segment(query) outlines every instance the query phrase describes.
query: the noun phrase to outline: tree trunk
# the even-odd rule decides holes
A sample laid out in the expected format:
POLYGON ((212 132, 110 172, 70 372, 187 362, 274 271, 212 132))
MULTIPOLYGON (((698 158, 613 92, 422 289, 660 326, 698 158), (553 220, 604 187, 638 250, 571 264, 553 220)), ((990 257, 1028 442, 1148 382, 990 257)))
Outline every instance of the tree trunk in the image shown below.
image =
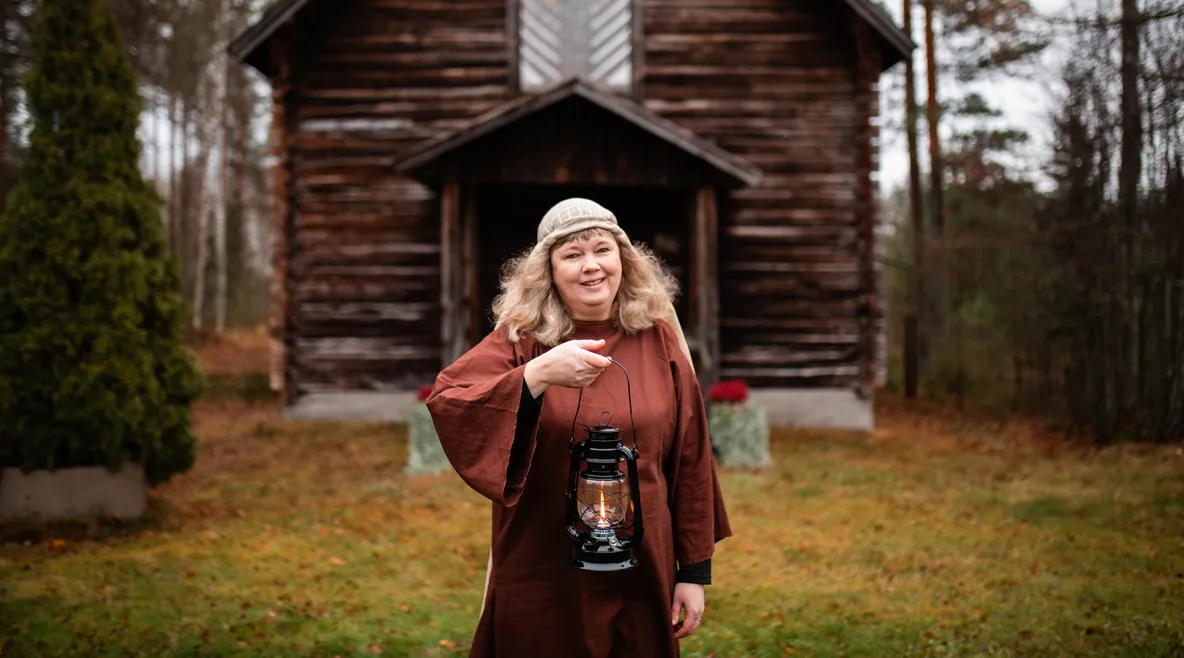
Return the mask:
POLYGON ((166 227, 168 239, 174 256, 178 256, 178 247, 176 239, 177 227, 177 209, 179 204, 177 178, 177 143, 178 139, 177 130, 177 99, 170 92, 167 99, 168 109, 169 142, 167 167, 169 196, 166 205, 166 227))
MULTIPOLYGON (((915 75, 913 58, 910 54, 905 61, 906 124, 909 164, 909 208, 912 233, 914 303, 910 323, 912 327, 911 339, 905 341, 905 364, 906 398, 916 399, 920 366, 924 349, 923 320, 926 296, 925 289, 924 226, 920 172, 918 158, 917 113, 915 87, 915 75)), ((903 0, 904 32, 912 38, 912 0, 903 0)))
POLYGON ((190 181, 195 173, 191 167, 191 154, 192 140, 190 136, 190 127, 193 123, 193 112, 190 99, 181 97, 179 107, 179 117, 177 140, 180 147, 180 159, 178 165, 178 192, 176 208, 176 221, 174 225, 176 241, 176 250, 182 266, 182 276, 184 280, 185 290, 191 294, 193 287, 192 265, 193 261, 191 249, 190 221, 192 217, 193 187, 190 181))
POLYGON ((6 0, 0 2, 0 214, 4 212, 7 190, 7 137, 9 125, 9 118, 12 108, 9 99, 9 90, 8 79, 12 72, 12 61, 8 55, 9 45, 9 11, 11 7, 11 3, 6 0))
POLYGON ((245 190, 247 170, 248 146, 248 136, 251 126, 250 99, 248 89, 241 87, 237 90, 238 94, 236 129, 237 127, 234 169, 234 186, 232 195, 232 207, 242 209, 245 204, 245 190))
POLYGON ((945 337, 948 309, 946 271, 948 256, 946 252, 944 190, 944 166, 939 132, 940 110, 937 93, 937 70, 934 25, 934 0, 923 0, 925 15, 925 39, 927 54, 927 89, 928 93, 927 108, 930 158, 931 192, 930 220, 936 247, 933 260, 933 283, 935 294, 935 308, 932 315, 933 325, 945 337))
POLYGON ((219 159, 217 169, 219 189, 215 197, 214 208, 215 265, 216 280, 215 293, 215 330, 219 333, 225 332, 227 299, 227 200, 229 196, 229 116, 227 98, 228 59, 226 51, 231 23, 230 0, 222 0, 220 4, 218 35, 214 49, 213 67, 212 74, 215 87, 214 96, 214 109, 218 117, 218 129, 217 150, 219 159))
POLYGON ((248 150, 248 136, 251 129, 251 110, 248 82, 237 75, 234 79, 236 127, 233 167, 233 187, 229 209, 233 210, 234 221, 228 224, 228 233, 229 275, 231 284, 235 286, 235 296, 240 299, 251 289, 250 250, 248 243, 248 233, 247 229, 250 215, 246 206, 246 190, 248 150))
MULTIPOLYGON (((5 210, 7 191, 7 168, 6 164, 7 152, 7 138, 9 123, 10 104, 8 100, 8 91, 6 81, 7 71, 0 70, 0 215, 5 210)), ((0 15, 0 28, 7 29, 7 24, 0 15)))
POLYGON ((1139 44, 1140 18, 1136 0, 1123 0, 1121 24, 1121 111, 1122 133, 1121 156, 1119 176, 1119 199, 1126 224, 1125 229, 1133 234, 1138 206, 1138 189, 1141 167, 1142 134, 1138 85, 1139 75, 1139 44))
MULTIPOLYGON (((145 153, 149 155, 151 159, 150 171, 152 180, 153 191, 159 194, 161 190, 160 163, 160 130, 156 118, 159 105, 157 98, 157 90, 153 88, 148 88, 146 107, 148 111, 147 128, 148 134, 145 147, 145 153)), ((167 227, 167 215, 161 218, 167 227)))
MULTIPOLYGON (((1123 236, 1122 272, 1126 275, 1121 283, 1117 310, 1126 316, 1119 326, 1133 360, 1133 373, 1129 361, 1119 361, 1116 366, 1121 395, 1116 405, 1124 414, 1128 399, 1146 394, 1146 373, 1145 345, 1147 338, 1144 310, 1149 302, 1145 295, 1145 279, 1141 263, 1144 250, 1140 238, 1143 234, 1140 228, 1138 188, 1141 175, 1142 133, 1139 91, 1139 35, 1141 25, 1137 0, 1123 0, 1121 19, 1121 140, 1118 178, 1120 211, 1122 215, 1119 228, 1123 236)), ((1145 402, 1137 405, 1139 416, 1146 408, 1145 402)), ((1147 418, 1138 418, 1141 425, 1146 423, 1147 418)))
POLYGON ((195 171, 198 186, 196 259, 194 276, 192 328, 197 332, 201 332, 204 326, 207 269, 208 265, 209 217, 214 201, 211 197, 217 188, 218 165, 213 162, 211 140, 214 136, 215 128, 210 119, 217 107, 206 94, 206 102, 199 104, 199 115, 197 121, 198 163, 195 171))

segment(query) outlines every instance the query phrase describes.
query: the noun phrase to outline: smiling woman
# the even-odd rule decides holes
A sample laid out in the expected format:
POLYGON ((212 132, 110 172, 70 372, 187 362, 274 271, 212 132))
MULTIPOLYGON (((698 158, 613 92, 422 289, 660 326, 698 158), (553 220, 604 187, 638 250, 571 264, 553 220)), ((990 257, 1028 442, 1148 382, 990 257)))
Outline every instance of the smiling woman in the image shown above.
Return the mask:
MULTIPOLYGON (((678 656, 678 640, 697 631, 703 614, 715 542, 732 535, 716 474, 699 386, 672 302, 677 285, 650 249, 632 243, 610 211, 588 199, 572 198, 553 206, 540 222, 532 249, 505 265, 501 294, 493 304, 496 327, 483 341, 439 374, 428 404, 445 453, 465 483, 492 502, 493 537, 485 603, 473 643, 472 656, 678 656), (576 436, 591 428, 603 432, 607 416, 630 422, 620 433, 622 443, 635 447, 628 477, 640 496, 632 508, 645 532, 625 538, 634 557, 609 570, 574 559, 572 539, 566 531, 569 476, 576 436)), ((586 474, 605 470, 589 461, 586 474)))
POLYGON ((604 321, 610 318, 613 303, 620 285, 622 267, 619 248, 610 234, 603 230, 594 228, 585 230, 571 237, 569 241, 552 251, 551 264, 555 287, 569 309, 574 320, 581 321, 604 321))

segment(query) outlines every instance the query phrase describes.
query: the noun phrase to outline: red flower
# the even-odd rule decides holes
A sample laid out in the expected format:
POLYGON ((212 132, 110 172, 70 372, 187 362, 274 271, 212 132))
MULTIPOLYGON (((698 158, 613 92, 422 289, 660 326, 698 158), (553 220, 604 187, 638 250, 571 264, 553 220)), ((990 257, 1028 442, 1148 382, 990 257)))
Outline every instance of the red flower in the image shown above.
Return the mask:
POLYGON ((710 387, 708 393, 708 400, 712 402, 718 402, 739 403, 744 402, 748 399, 749 393, 749 387, 743 380, 721 380, 710 387))
POLYGON ((430 395, 433 389, 433 386, 429 385, 420 388, 417 394, 417 401, 425 401, 430 395))

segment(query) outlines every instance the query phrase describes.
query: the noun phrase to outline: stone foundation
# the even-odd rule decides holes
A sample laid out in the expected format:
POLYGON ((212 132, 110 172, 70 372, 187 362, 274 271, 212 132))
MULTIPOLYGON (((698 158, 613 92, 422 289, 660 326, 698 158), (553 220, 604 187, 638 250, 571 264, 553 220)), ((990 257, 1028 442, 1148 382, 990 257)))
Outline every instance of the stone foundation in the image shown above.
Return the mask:
POLYGON ((768 411, 768 422, 771 427, 793 427, 815 429, 840 429, 870 431, 874 430, 874 411, 872 399, 861 397, 849 389, 753 389, 749 390, 752 402, 765 406, 768 411))
MULTIPOLYGON (((767 408, 768 426, 871 431, 875 425, 872 399, 859 397, 853 390, 812 388, 794 389, 763 389, 753 388, 750 392, 750 400, 767 408)), ((302 419, 407 423, 410 419, 410 411, 417 398, 414 391, 401 392, 356 392, 308 394, 285 410, 285 418, 302 419)))
POLYGON ((49 520, 113 516, 121 518, 137 518, 145 512, 147 501, 147 488, 142 467, 138 464, 130 464, 114 473, 102 467, 71 468, 54 471, 33 471, 26 474, 16 468, 0 469, 0 519, 49 520))
POLYGON ((415 391, 381 392, 360 392, 320 393, 304 395, 284 410, 284 418, 292 420, 320 420, 409 423, 411 409, 417 400, 415 391))

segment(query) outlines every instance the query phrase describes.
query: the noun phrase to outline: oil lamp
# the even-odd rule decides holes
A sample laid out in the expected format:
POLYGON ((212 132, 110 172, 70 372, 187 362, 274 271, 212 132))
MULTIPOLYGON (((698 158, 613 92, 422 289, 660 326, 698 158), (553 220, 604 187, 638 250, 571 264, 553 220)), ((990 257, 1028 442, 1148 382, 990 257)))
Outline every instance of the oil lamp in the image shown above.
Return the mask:
MULTIPOLYGON (((567 531, 574 544, 570 564, 575 568, 592 571, 616 571, 629 569, 639 564, 633 554, 643 537, 642 511, 637 470, 636 428, 634 423, 634 446, 630 447, 622 444, 620 428, 610 426, 611 414, 607 411, 601 414, 601 424, 585 428, 586 438, 576 444, 573 423, 571 457, 567 491, 567 531), (624 461, 628 476, 620 470, 624 461)), ((630 397, 630 414, 632 423, 632 410, 630 397)))

